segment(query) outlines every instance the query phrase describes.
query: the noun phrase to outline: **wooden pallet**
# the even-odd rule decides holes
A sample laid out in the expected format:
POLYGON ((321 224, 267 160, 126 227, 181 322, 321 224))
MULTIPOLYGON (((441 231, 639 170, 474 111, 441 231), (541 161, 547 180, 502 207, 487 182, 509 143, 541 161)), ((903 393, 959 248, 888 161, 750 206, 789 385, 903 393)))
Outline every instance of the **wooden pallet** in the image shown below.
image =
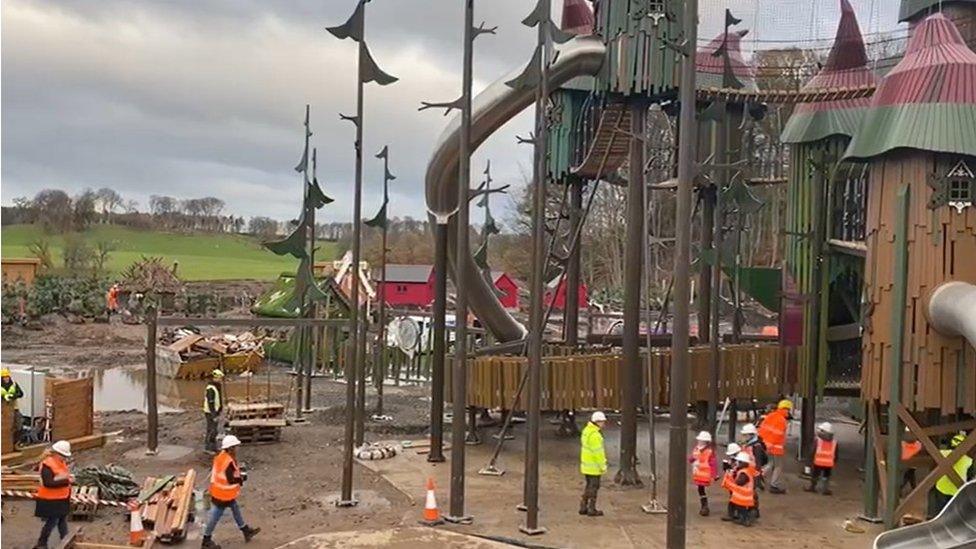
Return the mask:
POLYGON ((280 418, 284 416, 284 405, 279 403, 241 403, 231 402, 226 405, 225 412, 228 421, 256 419, 259 418, 280 418))
POLYGON ((252 419, 235 419, 227 422, 227 426, 230 433, 238 437, 242 443, 275 442, 280 441, 281 429, 287 425, 287 421, 283 418, 254 418, 252 419))
POLYGON ((99 489, 95 486, 72 486, 72 497, 79 496, 92 500, 92 502, 81 502, 73 500, 70 506, 70 518, 75 519, 94 520, 96 516, 98 508, 99 489))

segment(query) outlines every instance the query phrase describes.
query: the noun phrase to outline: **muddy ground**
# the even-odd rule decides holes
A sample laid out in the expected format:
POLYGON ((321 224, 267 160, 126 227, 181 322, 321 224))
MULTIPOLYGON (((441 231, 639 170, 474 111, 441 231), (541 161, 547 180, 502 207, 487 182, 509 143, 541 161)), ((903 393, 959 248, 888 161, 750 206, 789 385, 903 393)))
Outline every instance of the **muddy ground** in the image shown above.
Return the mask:
MULTIPOLYGON (((356 466, 355 485, 362 502, 356 509, 339 511, 328 501, 340 488, 345 385, 324 379, 314 379, 312 405, 318 410, 308 416, 308 423, 285 428, 281 443, 244 447, 239 454, 251 473, 240 499, 247 521, 264 529, 248 547, 261 548, 276 547, 304 534, 339 530, 387 528, 399 524, 410 504, 408 498, 374 473, 356 466)), ((4 363, 26 364, 61 372, 73 369, 136 369, 144 360, 144 327, 119 324, 74 324, 50 320, 41 330, 4 326, 2 356, 4 363)), ((132 471, 137 479, 175 473, 194 467, 200 479, 206 476, 211 459, 202 449, 204 423, 197 405, 186 404, 186 410, 160 414, 160 444, 191 448, 190 454, 171 459, 145 457, 146 415, 140 411, 96 413, 96 429, 108 433, 118 432, 106 447, 76 453, 75 466, 116 463, 132 471)), ((390 387, 386 388, 385 410, 395 421, 367 423, 368 440, 414 438, 425 430, 429 403, 421 387, 390 387)), ((3 500, 2 546, 13 548, 32 547, 41 524, 33 515, 33 503, 3 500)), ((75 522, 72 526, 84 525, 87 538, 105 542, 125 543, 129 528, 120 513, 104 509, 93 523, 75 522)), ((293 382, 284 367, 271 365, 274 399, 285 402, 293 382)), ((244 546, 228 514, 214 536, 226 547, 244 546)), ((198 480, 198 490, 206 485, 198 480)))

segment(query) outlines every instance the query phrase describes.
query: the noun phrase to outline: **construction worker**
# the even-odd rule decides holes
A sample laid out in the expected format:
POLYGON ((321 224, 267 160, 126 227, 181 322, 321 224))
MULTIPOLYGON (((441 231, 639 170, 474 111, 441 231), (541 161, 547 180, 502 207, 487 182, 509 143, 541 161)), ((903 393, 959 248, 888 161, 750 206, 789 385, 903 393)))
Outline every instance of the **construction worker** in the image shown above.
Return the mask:
POLYGON ((917 485, 916 468, 904 465, 913 458, 922 450, 923 446, 922 442, 918 440, 914 433, 906 426, 903 440, 901 442, 901 460, 904 471, 901 487, 902 492, 907 485, 913 490, 917 485))
MULTIPOLYGON (((948 475, 944 475, 937 481, 935 487, 929 492, 928 513, 928 520, 937 516, 959 490, 960 486, 955 483, 948 475)), ((974 478, 973 458, 963 454, 953 466, 954 472, 965 482, 974 478)), ((947 448, 941 448, 940 453, 944 456, 949 456, 953 450, 962 444, 966 440, 966 435, 963 431, 952 437, 947 448)))
POLYGON ((761 423, 757 431, 758 435, 765 442, 767 452, 771 459, 763 471, 764 477, 769 480, 769 492, 775 494, 785 494, 786 490, 782 487, 781 480, 785 466, 785 452, 787 427, 791 418, 792 402, 787 399, 782 399, 777 405, 776 409, 767 414, 761 423))
POLYGON ((118 283, 114 283, 106 292, 106 308, 109 315, 117 313, 119 308, 118 297, 120 290, 118 283))
POLYGON ((824 422, 816 427, 816 437, 815 452, 813 458, 810 486, 804 488, 805 491, 812 492, 818 491, 824 495, 833 495, 828 484, 836 461, 837 445, 832 426, 829 422, 824 422))
POLYGON ((579 515, 596 516, 603 516, 604 513, 596 508, 596 502, 602 474, 608 469, 603 437, 601 432, 606 422, 606 415, 601 411, 596 411, 591 416, 590 420, 581 432, 580 471, 584 476, 585 486, 579 510, 579 515))
POLYGON ((223 372, 219 369, 214 369, 211 374, 211 381, 206 385, 203 406, 206 423, 205 448, 207 452, 217 453, 217 434, 221 415, 223 407, 222 380, 224 376, 223 372))
POLYGON ((40 482, 35 497, 35 515, 44 521, 35 549, 41 548, 46 549, 48 540, 53 530, 57 527, 60 539, 64 540, 69 534, 67 519, 70 509, 71 484, 75 480, 70 473, 66 458, 71 457, 71 446, 69 442, 64 440, 59 440, 52 445, 50 449, 45 451, 44 458, 39 466, 40 482))
POLYGON ((697 443, 688 460, 692 465, 692 482, 696 485, 701 505, 699 514, 707 517, 710 513, 706 491, 706 488, 712 484, 713 480, 718 478, 717 460, 711 435, 708 431, 701 431, 696 438, 697 443))
POLYGON ((740 452, 735 456, 736 467, 726 473, 721 486, 730 492, 730 497, 727 515, 722 517, 722 521, 732 521, 747 526, 752 526, 753 522, 754 510, 756 505, 754 485, 754 476, 748 471, 751 464, 749 455, 744 452, 740 452))
POLYGON ((236 461, 236 448, 242 443, 235 435, 225 435, 221 442, 221 451, 214 459, 211 474, 211 478, 209 490, 213 504, 203 533, 201 548, 220 549, 220 546, 212 541, 212 536, 217 524, 227 508, 231 510, 236 524, 243 534, 245 542, 249 542, 262 529, 249 527, 244 520, 237 501, 241 488, 247 477, 246 473, 242 472, 236 461))
POLYGON ((22 417, 17 404, 18 400, 25 395, 18 383, 12 379, 10 370, 3 367, 0 371, 0 396, 2 396, 3 402, 13 405, 13 420, 12 429, 15 445, 20 442, 21 434, 22 417))

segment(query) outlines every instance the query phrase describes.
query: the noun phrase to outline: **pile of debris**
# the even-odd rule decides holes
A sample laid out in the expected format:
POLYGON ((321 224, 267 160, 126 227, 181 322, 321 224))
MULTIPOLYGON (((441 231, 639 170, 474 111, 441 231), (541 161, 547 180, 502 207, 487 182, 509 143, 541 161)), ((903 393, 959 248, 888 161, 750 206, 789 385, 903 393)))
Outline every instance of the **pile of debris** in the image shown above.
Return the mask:
POLYGON ((129 293, 140 293, 173 294, 181 290, 182 284, 176 273, 177 269, 176 262, 171 266, 164 263, 162 257, 149 257, 143 256, 140 260, 133 262, 121 273, 122 288, 129 293))
POLYGON ((249 332, 238 334, 222 334, 207 336, 202 335, 198 329, 191 325, 162 333, 157 350, 157 371, 164 376, 182 379, 199 379, 207 377, 213 369, 220 368, 226 373, 238 373, 255 370, 263 358, 263 347, 264 339, 249 332))

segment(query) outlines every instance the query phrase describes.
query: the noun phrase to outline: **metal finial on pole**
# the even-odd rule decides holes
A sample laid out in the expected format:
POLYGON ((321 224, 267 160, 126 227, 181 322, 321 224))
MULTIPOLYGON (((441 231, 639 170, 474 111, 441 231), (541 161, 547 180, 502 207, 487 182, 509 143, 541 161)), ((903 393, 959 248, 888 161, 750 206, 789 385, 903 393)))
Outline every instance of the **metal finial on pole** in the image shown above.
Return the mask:
POLYGON ((667 547, 671 549, 685 548, 686 543, 687 481, 687 467, 685 461, 687 449, 688 353, 689 319, 690 222, 694 173, 696 132, 695 123, 695 90, 696 84, 695 49, 697 41, 698 0, 685 0, 683 13, 685 27, 680 92, 681 106, 679 128, 678 180, 676 222, 676 245, 674 271, 674 301, 675 311, 671 352, 670 433, 669 445, 667 547))

